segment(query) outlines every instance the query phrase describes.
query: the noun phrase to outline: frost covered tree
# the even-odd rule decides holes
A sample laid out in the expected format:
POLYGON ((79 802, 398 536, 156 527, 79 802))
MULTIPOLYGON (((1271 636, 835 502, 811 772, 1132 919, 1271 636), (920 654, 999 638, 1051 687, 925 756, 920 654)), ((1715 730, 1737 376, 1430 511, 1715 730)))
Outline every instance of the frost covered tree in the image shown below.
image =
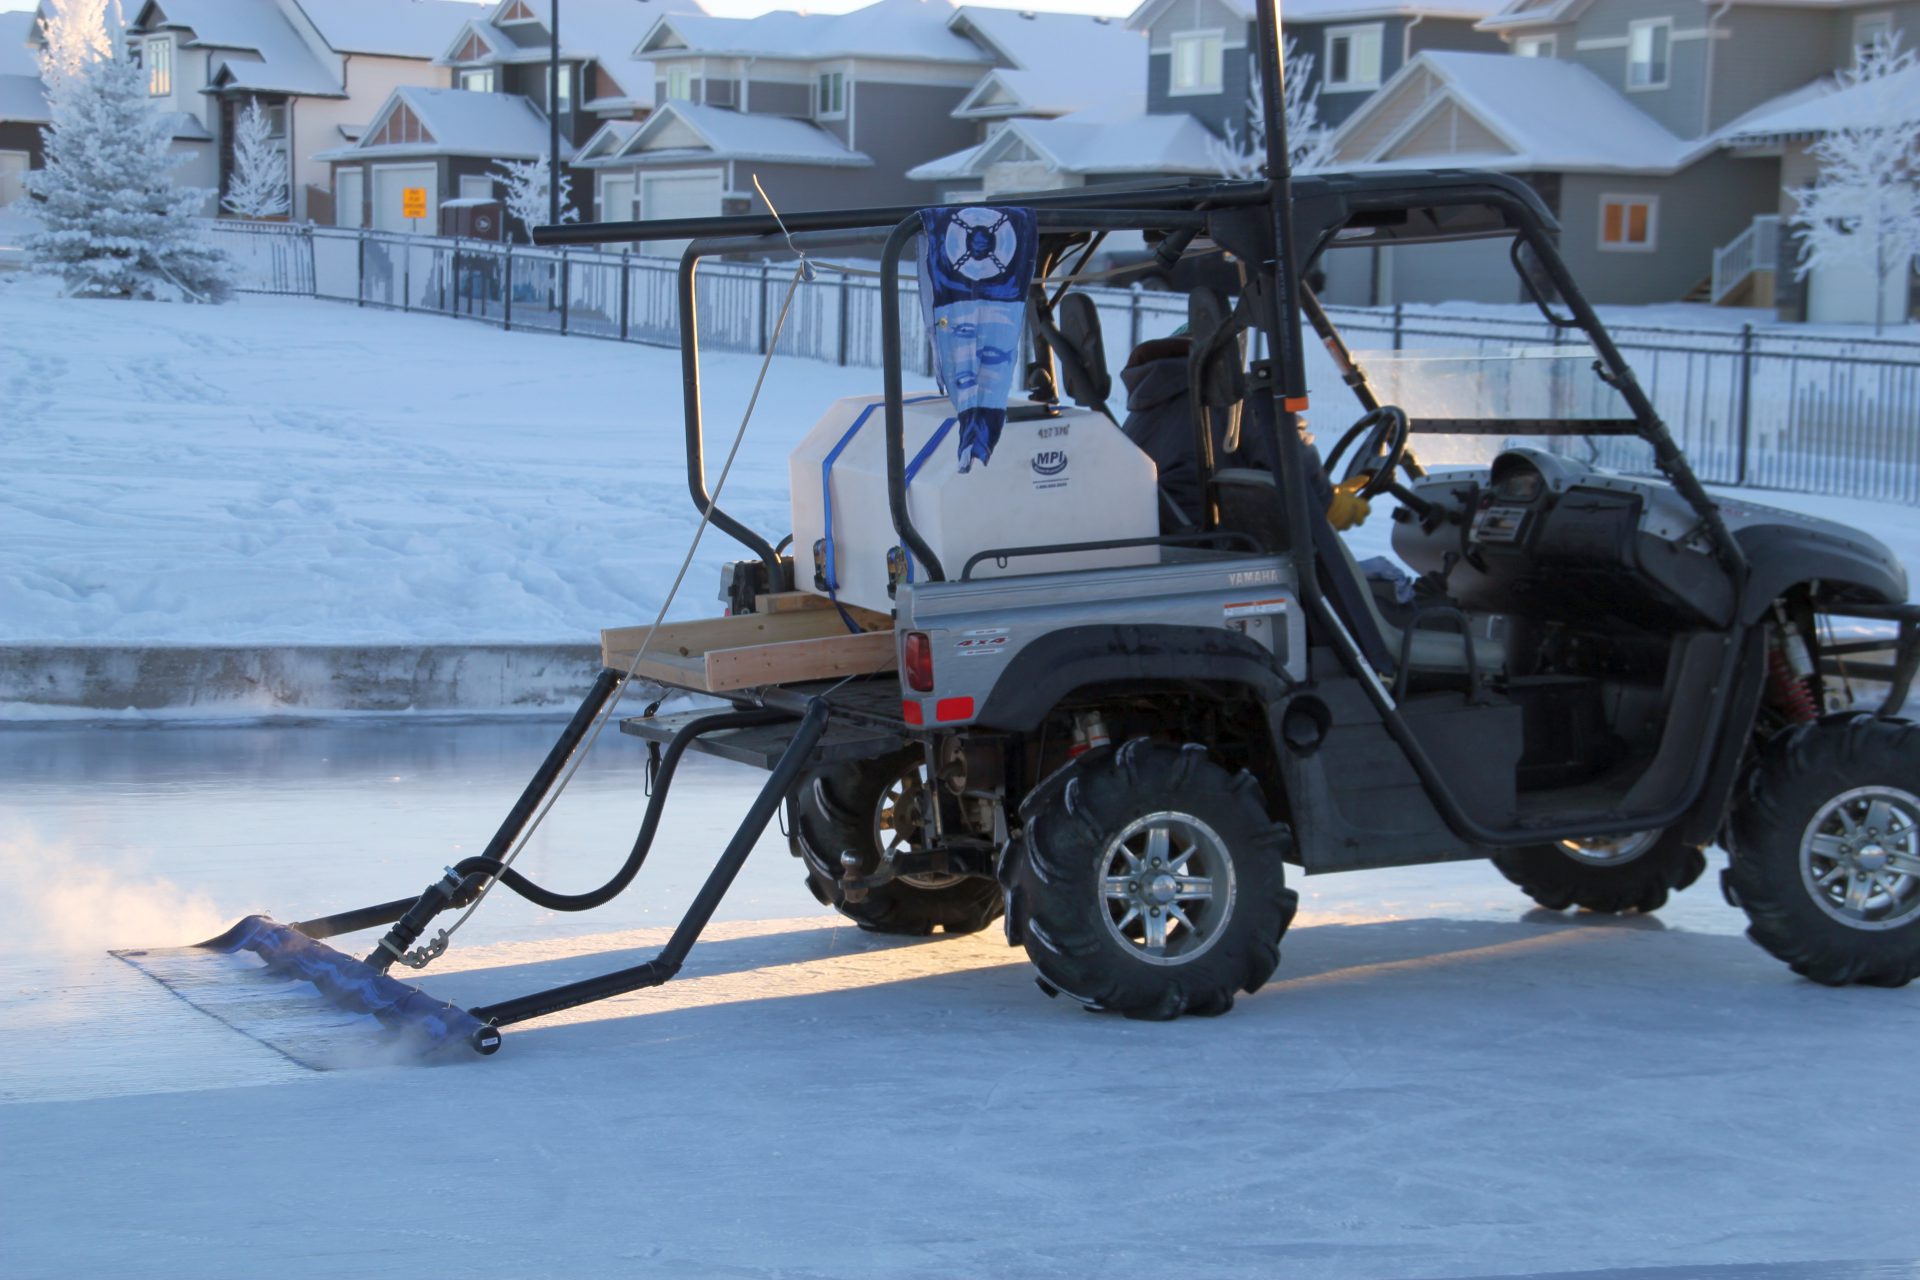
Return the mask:
MULTIPOLYGON (((544 157, 528 162, 502 161, 503 168, 492 173, 505 187, 504 202, 507 212, 522 224, 530 240, 533 227, 547 224, 550 209, 549 192, 550 161, 544 157)), ((578 221, 579 215, 571 200, 571 176, 563 171, 560 176, 561 223, 578 221)))
POLYGON ((1799 206, 1791 224, 1802 233, 1796 278, 1803 279, 1820 268, 1853 266, 1869 270, 1876 289, 1875 328, 1878 333, 1887 319, 1886 295, 1895 279, 1904 279, 1920 257, 1920 93, 1920 66, 1913 51, 1900 49, 1898 36, 1882 37, 1838 77, 1841 88, 1859 99, 1852 123, 1825 134, 1807 150, 1821 167, 1813 185, 1787 189, 1799 206))
POLYGON ((233 164, 228 193, 222 200, 223 208, 242 217, 255 220, 286 215, 290 210, 286 157, 273 140, 270 121, 257 98, 251 98, 236 122, 233 141, 233 164))
POLYGON ((149 107, 145 74, 129 54, 117 2, 110 18, 108 0, 49 0, 43 26, 46 47, 41 61, 51 122, 45 129, 45 167, 27 175, 28 190, 41 199, 34 212, 41 228, 25 242, 30 268, 61 277, 69 293, 122 298, 220 300, 231 290, 227 257, 207 243, 192 219, 210 192, 174 185, 169 122, 149 107))
MULTIPOLYGON (((1329 160, 1331 131, 1319 119, 1318 104, 1319 86, 1312 82, 1314 55, 1298 49, 1295 40, 1287 38, 1284 48, 1284 114, 1292 169, 1299 171, 1311 169, 1329 160)), ((1239 180, 1263 177, 1266 141, 1263 83, 1258 57, 1249 56, 1249 85, 1244 132, 1232 120, 1226 123, 1224 137, 1213 142, 1211 158, 1223 176, 1239 180)))

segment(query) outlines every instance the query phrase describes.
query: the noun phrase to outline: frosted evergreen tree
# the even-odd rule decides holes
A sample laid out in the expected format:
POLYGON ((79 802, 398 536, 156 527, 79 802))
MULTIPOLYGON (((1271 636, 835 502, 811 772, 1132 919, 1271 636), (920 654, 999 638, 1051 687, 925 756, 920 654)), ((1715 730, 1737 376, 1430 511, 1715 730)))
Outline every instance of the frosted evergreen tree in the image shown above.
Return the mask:
POLYGON ((171 178, 179 160, 169 154, 169 122, 149 106, 145 73, 129 54, 117 2, 110 19, 107 0, 49 0, 43 24, 46 48, 41 62, 51 121, 45 130, 45 167, 26 176, 29 191, 41 199, 33 210, 41 228, 25 242, 30 268, 62 278, 69 294, 150 299, 221 300, 230 290, 230 269, 226 256, 207 243, 192 218, 211 192, 176 186, 171 178))
MULTIPOLYGON (((1318 109, 1319 86, 1313 83, 1314 56, 1298 49, 1295 40, 1287 38, 1284 48, 1284 115, 1292 169, 1296 171, 1310 170, 1329 160, 1331 131, 1320 121, 1318 109)), ((1254 179, 1264 176, 1266 140, 1263 79, 1257 57, 1248 56, 1249 84, 1245 130, 1228 120, 1222 139, 1213 142, 1211 158, 1223 176, 1234 179, 1254 179)))
MULTIPOLYGON (((544 157, 528 162, 502 161, 503 168, 492 173, 506 187, 503 201, 507 212, 524 226, 530 240, 533 227, 547 224, 550 210, 549 191, 550 162, 544 157)), ((563 170, 560 176, 561 223, 578 221, 579 213, 571 202, 571 177, 563 170)))
POLYGON ((290 209, 286 158, 273 139, 270 121, 257 98, 250 98, 248 105, 236 120, 233 143, 233 165, 227 194, 222 201, 223 208, 242 217, 255 220, 286 215, 290 209))
MULTIPOLYGON (((1799 206, 1791 224, 1802 232, 1796 278, 1804 279, 1815 270, 1832 267, 1863 267, 1871 273, 1875 289, 1875 328, 1878 333, 1887 319, 1886 296, 1896 278, 1904 281, 1920 257, 1920 92, 1920 66, 1913 51, 1900 49, 1898 36, 1882 37, 1838 76, 1841 89, 1860 99, 1852 124, 1825 134, 1807 150, 1820 164, 1819 176, 1812 186, 1787 189, 1799 206)), ((1905 289, 1899 289, 1901 313, 1893 319, 1905 319, 1905 289)))

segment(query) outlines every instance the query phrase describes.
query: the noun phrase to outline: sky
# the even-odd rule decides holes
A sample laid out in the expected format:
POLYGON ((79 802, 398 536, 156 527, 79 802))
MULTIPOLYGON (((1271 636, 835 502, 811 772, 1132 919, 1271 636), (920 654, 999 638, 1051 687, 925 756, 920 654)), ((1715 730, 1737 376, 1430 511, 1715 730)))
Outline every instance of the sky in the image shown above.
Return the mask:
MULTIPOLYGON (((775 9, 802 9, 823 13, 836 13, 859 7, 871 0, 826 0, 805 4, 777 4, 759 0, 707 0, 705 8, 718 16, 749 17, 775 9)), ((1089 13, 1123 16, 1137 6, 1129 0, 1048 0, 1037 4, 1029 0, 967 0, 989 7, 1089 13)), ((0 0, 0 11, 33 9, 38 0, 0 0)), ((566 11, 563 0, 562 25, 566 11)))

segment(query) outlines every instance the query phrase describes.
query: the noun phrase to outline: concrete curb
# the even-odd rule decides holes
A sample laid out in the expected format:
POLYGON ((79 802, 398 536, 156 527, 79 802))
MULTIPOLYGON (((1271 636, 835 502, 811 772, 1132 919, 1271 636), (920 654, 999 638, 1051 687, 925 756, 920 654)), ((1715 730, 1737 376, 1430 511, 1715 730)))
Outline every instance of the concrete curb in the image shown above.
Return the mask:
POLYGON ((66 718, 134 712, 159 719, 174 715, 196 718, 316 715, 343 712, 477 713, 572 709, 600 670, 600 651, 596 645, 498 644, 492 645, 0 646, 0 706, 11 719, 66 718))

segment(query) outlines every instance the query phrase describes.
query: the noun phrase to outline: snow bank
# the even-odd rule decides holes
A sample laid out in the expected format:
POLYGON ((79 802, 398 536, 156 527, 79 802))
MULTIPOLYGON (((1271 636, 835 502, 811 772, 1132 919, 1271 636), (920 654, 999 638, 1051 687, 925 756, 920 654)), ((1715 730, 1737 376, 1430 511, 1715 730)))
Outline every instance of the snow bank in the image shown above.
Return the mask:
MULTIPOLYGON (((503 333, 447 319, 391 314, 299 299, 251 299, 218 308, 70 301, 0 285, 0 452, 7 460, 7 494, 0 506, 0 636, 7 644, 347 644, 591 642, 601 627, 644 620, 658 606, 698 521, 685 488, 678 355, 673 351, 503 333)), ((775 538, 786 532, 786 453, 833 398, 878 387, 878 373, 781 359, 772 372, 723 505, 775 538)), ((708 434, 719 450, 737 427, 758 359, 720 355, 706 360, 708 434)), ((714 611, 718 565, 745 552, 710 530, 675 613, 685 617, 714 611)))

